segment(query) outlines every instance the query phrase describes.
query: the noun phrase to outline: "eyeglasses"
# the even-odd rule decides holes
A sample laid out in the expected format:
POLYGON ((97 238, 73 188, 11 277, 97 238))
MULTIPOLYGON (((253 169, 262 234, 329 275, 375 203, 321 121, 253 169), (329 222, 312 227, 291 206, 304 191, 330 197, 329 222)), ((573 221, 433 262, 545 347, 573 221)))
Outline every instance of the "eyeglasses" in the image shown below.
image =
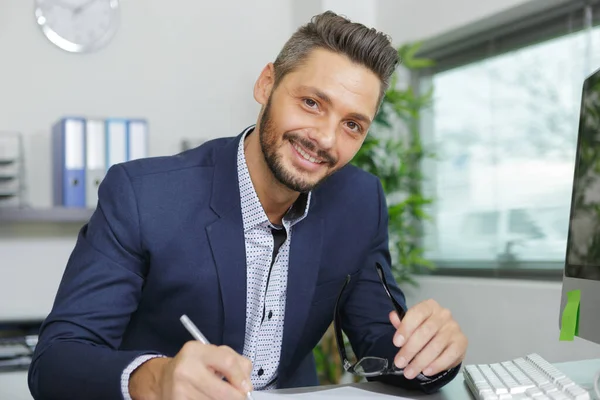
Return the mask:
MULTIPOLYGON (((350 373, 365 377, 371 377, 383 375, 403 375, 403 369, 398 369, 394 364, 390 367, 387 359, 379 357, 364 357, 354 363, 349 362, 347 355, 342 334, 341 323, 341 317, 339 303, 346 287, 352 278, 348 275, 341 289, 336 302, 334 310, 334 328, 338 350, 345 370, 350 373)), ((386 280, 382 266, 378 263, 376 263, 377 272, 387 296, 389 297, 400 319, 404 317, 405 311, 392 295, 386 280)))

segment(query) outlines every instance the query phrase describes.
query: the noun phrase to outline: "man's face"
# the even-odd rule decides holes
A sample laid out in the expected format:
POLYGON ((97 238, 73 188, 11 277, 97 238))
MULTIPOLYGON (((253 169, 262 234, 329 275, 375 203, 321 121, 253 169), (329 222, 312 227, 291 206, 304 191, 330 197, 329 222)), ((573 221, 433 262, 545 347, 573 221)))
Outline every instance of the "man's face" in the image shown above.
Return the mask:
POLYGON ((260 143, 267 164, 277 180, 290 189, 297 192, 308 192, 352 159, 362 144, 375 114, 381 86, 379 78, 367 68, 353 63, 344 56, 319 49, 312 52, 304 64, 284 77, 276 88, 269 93, 259 121, 260 143))

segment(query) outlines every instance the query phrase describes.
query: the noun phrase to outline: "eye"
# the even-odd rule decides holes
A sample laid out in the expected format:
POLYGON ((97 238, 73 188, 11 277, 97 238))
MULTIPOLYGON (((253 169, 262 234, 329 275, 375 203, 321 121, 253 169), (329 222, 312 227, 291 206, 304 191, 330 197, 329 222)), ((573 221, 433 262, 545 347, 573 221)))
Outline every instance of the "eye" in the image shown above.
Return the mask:
POLYGON ((346 125, 354 132, 358 132, 356 133, 362 132, 362 128, 360 125, 353 121, 348 121, 346 125))
POLYGON ((318 103, 314 100, 310 98, 306 98, 305 100, 304 98, 304 104, 308 107, 312 109, 316 109, 318 105, 318 103))

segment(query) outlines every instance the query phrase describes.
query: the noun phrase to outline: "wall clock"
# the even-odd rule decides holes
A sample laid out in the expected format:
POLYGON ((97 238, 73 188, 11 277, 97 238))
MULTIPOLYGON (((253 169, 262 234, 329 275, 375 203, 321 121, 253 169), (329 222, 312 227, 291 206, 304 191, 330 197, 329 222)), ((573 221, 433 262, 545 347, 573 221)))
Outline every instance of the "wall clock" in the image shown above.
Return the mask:
POLYGON ((83 53, 95 51, 107 45, 115 34, 119 24, 119 0, 35 0, 35 15, 37 23, 43 33, 53 44, 66 51, 74 53, 83 53))

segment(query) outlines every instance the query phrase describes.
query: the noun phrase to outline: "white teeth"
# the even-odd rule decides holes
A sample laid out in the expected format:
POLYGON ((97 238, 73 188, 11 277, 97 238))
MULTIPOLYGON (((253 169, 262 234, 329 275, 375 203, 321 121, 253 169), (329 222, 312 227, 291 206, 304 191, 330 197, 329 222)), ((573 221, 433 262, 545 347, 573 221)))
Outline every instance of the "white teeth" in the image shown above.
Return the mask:
POLYGON ((318 160, 313 157, 312 157, 301 148, 297 145, 294 142, 293 147, 307 160, 308 160, 313 163, 317 163, 318 164, 323 162, 319 160, 318 160))

